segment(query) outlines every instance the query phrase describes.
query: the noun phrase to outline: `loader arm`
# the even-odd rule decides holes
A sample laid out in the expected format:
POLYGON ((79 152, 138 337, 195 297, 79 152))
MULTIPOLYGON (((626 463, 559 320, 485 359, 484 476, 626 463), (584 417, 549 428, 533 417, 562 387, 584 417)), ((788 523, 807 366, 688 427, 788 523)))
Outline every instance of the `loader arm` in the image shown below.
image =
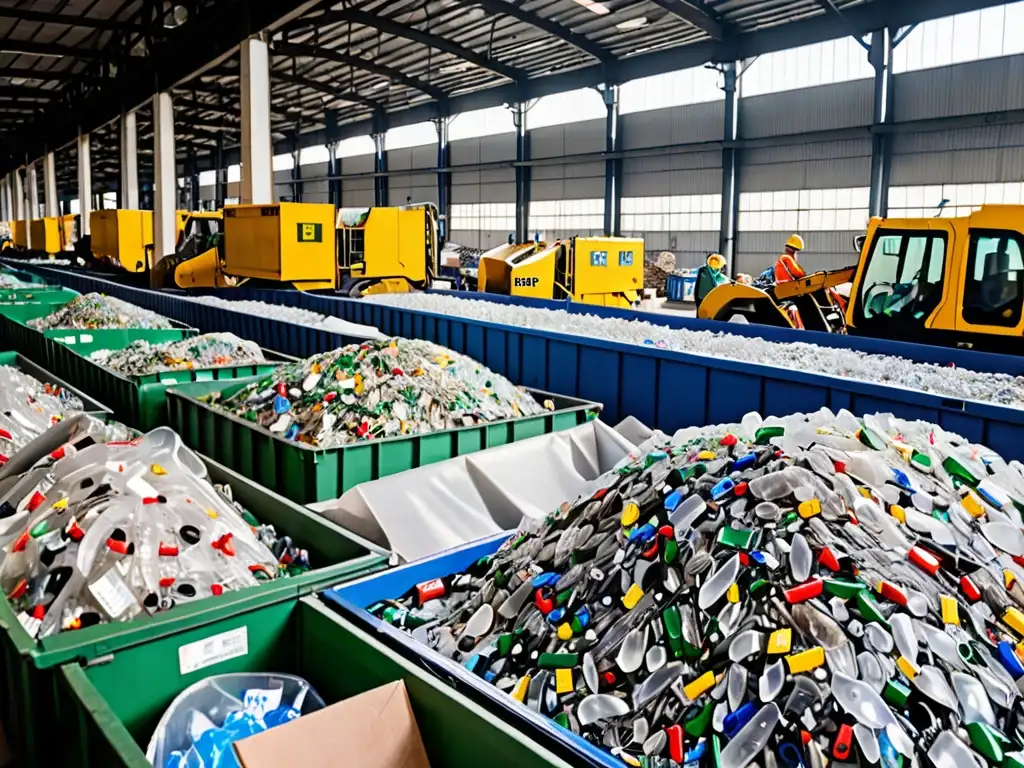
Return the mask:
POLYGON ((835 287, 853 281, 857 267, 849 267, 844 269, 828 272, 818 272, 796 280, 775 284, 774 291, 776 298, 780 300, 792 299, 796 297, 835 287))

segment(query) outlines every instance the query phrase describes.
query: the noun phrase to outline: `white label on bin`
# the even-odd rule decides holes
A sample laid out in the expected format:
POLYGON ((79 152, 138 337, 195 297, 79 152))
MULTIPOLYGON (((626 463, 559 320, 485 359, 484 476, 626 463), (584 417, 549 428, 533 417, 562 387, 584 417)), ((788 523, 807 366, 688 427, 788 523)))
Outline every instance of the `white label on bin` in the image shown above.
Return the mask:
POLYGON ((94 337, 90 334, 79 334, 79 340, 83 343, 91 343, 94 337))
POLYGON ((110 568, 98 579, 89 585, 91 593, 107 614, 116 619, 137 605, 137 601, 116 568, 110 568))
POLYGON ((178 654, 180 674, 184 675, 230 659, 246 656, 248 652, 247 633, 247 627, 243 626, 199 641, 180 646, 178 654))

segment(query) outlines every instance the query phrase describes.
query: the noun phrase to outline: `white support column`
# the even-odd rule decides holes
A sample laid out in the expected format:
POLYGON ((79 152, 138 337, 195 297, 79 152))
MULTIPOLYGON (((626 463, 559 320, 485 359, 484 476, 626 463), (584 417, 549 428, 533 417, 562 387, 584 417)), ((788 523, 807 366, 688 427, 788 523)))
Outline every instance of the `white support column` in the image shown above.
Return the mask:
POLYGON ((174 253, 176 242, 176 220, 177 184, 173 107, 171 94, 167 92, 157 93, 153 98, 154 148, 154 250, 151 260, 150 267, 165 257, 174 253))
POLYGON ((0 219, 5 222, 9 222, 11 220, 8 195, 9 177, 5 176, 0 181, 0 219))
POLYGON ((241 168, 240 201, 244 204, 268 204, 274 201, 272 158, 272 144, 270 128, 270 86, 268 46, 263 40, 251 38, 241 43, 241 97, 242 109, 241 168))
POLYGON ((37 170, 37 163, 34 161, 27 165, 27 177, 26 182, 28 186, 28 207, 27 220, 39 218, 39 192, 37 170))
POLYGON ((138 156, 136 118, 135 112, 126 112, 121 115, 120 122, 120 171, 121 207, 127 209, 139 209, 138 156))
POLYGON ((57 193, 55 158, 55 152, 48 152, 44 157, 44 208, 46 217, 59 217, 59 207, 57 193))
POLYGON ((90 234, 90 221, 92 209, 91 201, 92 197, 90 134, 80 134, 77 141, 78 185, 79 212, 80 218, 80 234, 83 238, 90 234))
POLYGON ((20 170, 13 172, 14 182, 14 219, 19 220, 24 220, 26 207, 24 183, 21 177, 20 170))

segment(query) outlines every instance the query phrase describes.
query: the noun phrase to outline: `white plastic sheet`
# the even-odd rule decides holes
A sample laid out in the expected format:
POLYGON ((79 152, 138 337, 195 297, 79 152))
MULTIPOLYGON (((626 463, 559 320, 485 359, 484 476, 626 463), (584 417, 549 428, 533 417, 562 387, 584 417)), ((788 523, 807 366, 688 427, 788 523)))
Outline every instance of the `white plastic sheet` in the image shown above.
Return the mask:
MULTIPOLYGON (((334 522, 390 550, 395 560, 409 561, 427 557, 447 549, 517 527, 523 517, 543 518, 565 501, 576 498, 589 484, 638 447, 635 443, 598 420, 572 428, 407 471, 358 486, 337 499, 308 506, 334 522)), ((620 427, 633 437, 647 438, 652 433, 640 423, 632 419, 620 427)))

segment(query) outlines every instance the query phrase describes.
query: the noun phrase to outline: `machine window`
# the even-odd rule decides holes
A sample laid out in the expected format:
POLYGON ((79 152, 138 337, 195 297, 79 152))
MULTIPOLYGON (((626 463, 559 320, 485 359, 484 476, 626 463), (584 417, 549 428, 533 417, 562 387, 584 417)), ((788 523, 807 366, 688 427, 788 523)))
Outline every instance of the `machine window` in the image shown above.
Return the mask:
POLYGON ((861 313, 864 319, 899 318, 923 323, 941 301, 945 270, 946 236, 943 232, 881 233, 876 239, 869 258, 860 296, 861 313))
POLYGON ((1013 327, 1019 323, 1024 309, 1024 261, 1020 234, 1012 232, 998 231, 975 232, 971 234, 970 249, 964 287, 963 318, 968 324, 1013 327))

